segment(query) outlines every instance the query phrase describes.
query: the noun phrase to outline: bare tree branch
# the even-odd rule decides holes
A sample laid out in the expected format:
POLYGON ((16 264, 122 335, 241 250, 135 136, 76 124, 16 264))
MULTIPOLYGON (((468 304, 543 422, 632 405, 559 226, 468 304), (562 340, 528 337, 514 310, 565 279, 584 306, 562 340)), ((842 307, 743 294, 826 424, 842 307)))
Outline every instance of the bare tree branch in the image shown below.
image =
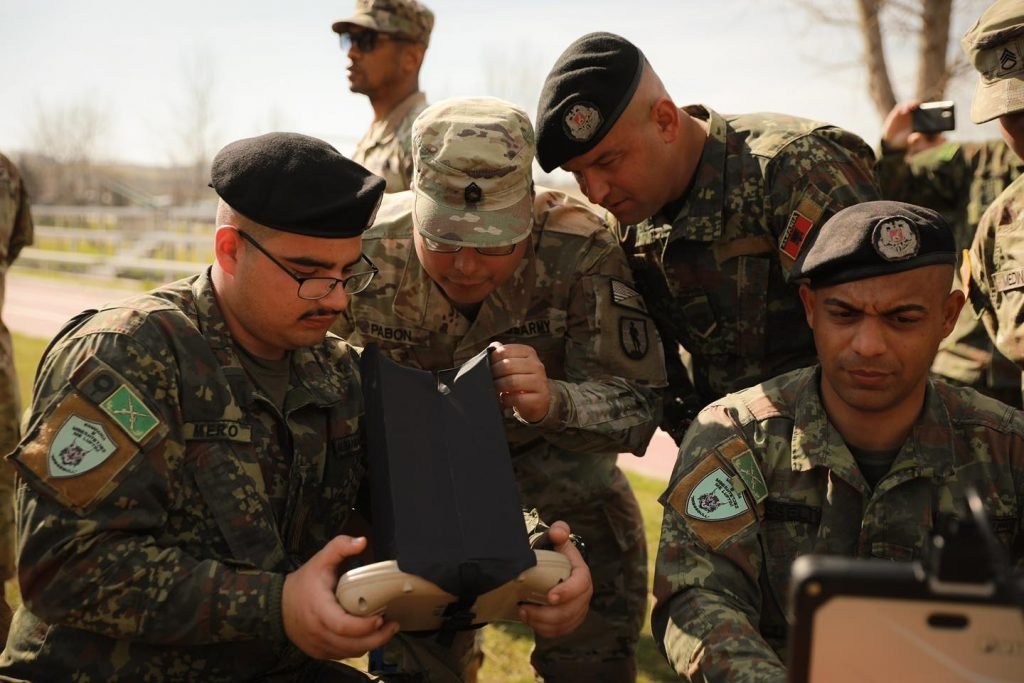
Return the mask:
POLYGON ((860 22, 860 28, 865 44, 865 63, 867 67, 869 92, 878 112, 883 119, 896 104, 896 99, 889 76, 879 20, 881 0, 857 0, 860 22))
POLYGON ((919 35, 918 59, 919 63, 915 93, 917 98, 925 101, 939 99, 943 96, 950 76, 950 72, 946 59, 949 43, 950 20, 952 9, 952 0, 921 0, 920 7, 922 29, 919 35))

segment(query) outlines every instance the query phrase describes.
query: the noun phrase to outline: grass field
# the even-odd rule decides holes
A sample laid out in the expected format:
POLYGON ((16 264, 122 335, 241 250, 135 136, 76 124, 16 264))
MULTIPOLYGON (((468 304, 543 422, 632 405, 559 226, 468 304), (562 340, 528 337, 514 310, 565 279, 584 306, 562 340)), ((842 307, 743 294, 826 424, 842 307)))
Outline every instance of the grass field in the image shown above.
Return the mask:
MULTIPOLYGON (((532 639, 526 628, 516 624, 503 624, 484 628, 485 663, 480 673, 480 683, 530 683, 534 680, 529 662, 532 639)), ((653 565, 660 528, 661 512, 657 500, 664 486, 663 482, 627 472, 643 512, 648 548, 649 572, 653 577, 653 565)), ((38 361, 46 346, 46 341, 14 334, 15 357, 23 404, 27 406, 31 395, 31 386, 38 361)), ((638 654, 639 682, 644 683, 678 680, 658 651, 651 636, 648 620, 641 637, 638 654)), ((7 586, 8 597, 16 604, 18 594, 12 581, 7 586)))

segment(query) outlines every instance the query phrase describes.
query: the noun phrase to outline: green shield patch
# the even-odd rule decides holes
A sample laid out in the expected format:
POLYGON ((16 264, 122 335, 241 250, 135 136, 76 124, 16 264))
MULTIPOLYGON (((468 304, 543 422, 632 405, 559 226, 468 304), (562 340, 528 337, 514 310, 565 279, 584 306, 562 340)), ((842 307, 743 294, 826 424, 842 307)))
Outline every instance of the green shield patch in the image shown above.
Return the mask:
POLYGON ((759 503, 768 497, 768 489, 762 474, 752 453, 748 449, 731 460, 738 474, 750 492, 756 503, 759 503))
POLYGON ((100 406, 105 412, 119 424, 137 444, 158 425, 159 421, 129 386, 123 384, 112 393, 100 406))

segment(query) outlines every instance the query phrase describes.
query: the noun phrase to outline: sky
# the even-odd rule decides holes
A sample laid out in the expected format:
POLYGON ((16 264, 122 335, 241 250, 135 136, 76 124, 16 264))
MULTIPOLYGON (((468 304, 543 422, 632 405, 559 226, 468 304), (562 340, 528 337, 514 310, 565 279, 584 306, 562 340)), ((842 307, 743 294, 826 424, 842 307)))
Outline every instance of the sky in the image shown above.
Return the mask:
MULTIPOLYGON (((274 130, 290 130, 323 138, 349 154, 373 116, 367 99, 347 91, 346 59, 330 24, 353 13, 354 0, 171 0, 0 0, 0 150, 10 153, 34 149, 40 116, 87 106, 101 115, 96 158, 165 166, 186 157, 184 138, 190 127, 184 122, 196 81, 212 83, 211 152, 233 140, 274 130)), ((867 96, 860 39, 855 30, 820 26, 791 0, 426 0, 437 19, 419 82, 431 101, 460 96, 495 95, 520 104, 533 118, 542 81, 556 58, 574 39, 590 31, 609 30, 629 38, 642 49, 678 104, 704 103, 722 113, 776 111, 828 121, 854 131, 876 146, 882 121, 867 96)), ((913 46, 906 39, 890 41, 888 56, 899 99, 910 97, 914 63, 913 46)), ((957 100, 958 138, 979 139, 998 135, 994 128, 973 126, 968 120, 973 74, 950 93, 957 100)), ((818 4, 849 16, 854 0, 817 0, 818 4)), ((953 27, 957 39, 968 28, 966 18, 953 27)))

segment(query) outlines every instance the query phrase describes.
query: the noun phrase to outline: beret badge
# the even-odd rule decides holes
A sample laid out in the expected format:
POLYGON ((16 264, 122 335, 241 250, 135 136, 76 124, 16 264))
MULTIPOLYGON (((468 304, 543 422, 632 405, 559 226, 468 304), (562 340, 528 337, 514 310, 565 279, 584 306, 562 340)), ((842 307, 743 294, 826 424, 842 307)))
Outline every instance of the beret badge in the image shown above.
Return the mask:
POLYGON ((916 229, 910 222, 901 218, 887 218, 877 222, 872 235, 872 243, 877 253, 884 259, 888 261, 900 261, 912 258, 917 255, 920 247, 920 239, 916 229))
POLYGON ((581 102, 575 104, 568 109, 563 120, 566 133, 573 141, 584 142, 592 138, 600 126, 602 119, 600 112, 593 104, 581 102))

